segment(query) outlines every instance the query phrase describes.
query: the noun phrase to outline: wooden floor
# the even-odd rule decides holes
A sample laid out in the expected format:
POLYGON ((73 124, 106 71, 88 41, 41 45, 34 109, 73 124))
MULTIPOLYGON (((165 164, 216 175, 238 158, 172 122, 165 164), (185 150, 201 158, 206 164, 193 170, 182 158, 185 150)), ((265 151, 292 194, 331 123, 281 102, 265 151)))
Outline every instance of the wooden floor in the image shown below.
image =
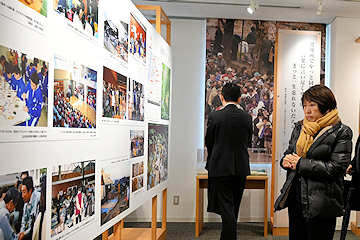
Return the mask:
POLYGON ((84 102, 80 100, 76 97, 75 96, 71 96, 70 99, 70 103, 73 107, 77 109, 86 117, 87 117, 92 124, 96 124, 96 111, 87 104, 84 102))

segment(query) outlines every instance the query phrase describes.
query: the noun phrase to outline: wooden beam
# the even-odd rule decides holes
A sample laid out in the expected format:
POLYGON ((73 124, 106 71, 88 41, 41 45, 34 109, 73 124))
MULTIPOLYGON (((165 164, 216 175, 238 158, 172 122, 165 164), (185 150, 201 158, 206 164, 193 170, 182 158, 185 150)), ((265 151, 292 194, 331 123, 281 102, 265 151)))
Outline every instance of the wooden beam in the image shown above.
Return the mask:
POLYGON ((152 213, 151 230, 151 240, 155 240, 157 239, 156 237, 157 221, 157 196, 156 196, 152 198, 152 213))

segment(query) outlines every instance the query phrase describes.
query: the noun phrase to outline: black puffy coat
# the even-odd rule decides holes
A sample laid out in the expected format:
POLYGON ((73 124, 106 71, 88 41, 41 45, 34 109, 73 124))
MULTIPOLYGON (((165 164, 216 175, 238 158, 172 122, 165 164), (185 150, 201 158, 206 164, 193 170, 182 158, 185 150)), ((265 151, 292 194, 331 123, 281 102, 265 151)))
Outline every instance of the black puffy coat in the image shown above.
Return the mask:
MULTIPOLYGON (((347 126, 339 122, 332 127, 324 132, 320 131, 308 151, 305 158, 300 159, 295 170, 284 168, 287 172, 287 178, 281 190, 281 194, 276 201, 275 206, 275 211, 280 210, 289 206, 286 202, 290 188, 295 176, 300 176, 300 191, 303 214, 304 218, 323 217, 328 218, 342 216, 344 203, 343 198, 343 178, 351 159, 352 145, 352 130, 347 126)), ((302 126, 301 122, 297 122, 292 133, 288 148, 285 152, 284 157, 288 154, 296 153, 296 144, 299 137, 302 126)), ((282 168, 283 159, 281 159, 280 165, 282 168)))

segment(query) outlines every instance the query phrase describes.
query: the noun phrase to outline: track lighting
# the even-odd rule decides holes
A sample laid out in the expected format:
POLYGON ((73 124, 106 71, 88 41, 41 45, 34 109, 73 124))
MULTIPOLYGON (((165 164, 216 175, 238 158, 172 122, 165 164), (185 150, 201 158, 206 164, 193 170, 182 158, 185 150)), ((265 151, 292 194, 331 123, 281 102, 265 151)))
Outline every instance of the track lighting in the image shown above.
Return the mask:
POLYGON ((251 14, 253 14, 259 7, 259 5, 258 4, 254 4, 252 0, 251 0, 251 4, 247 7, 247 11, 251 14))
POLYGON ((322 1, 320 1, 319 6, 317 10, 317 13, 315 13, 319 16, 323 16, 322 17, 325 15, 326 7, 325 8, 322 4, 322 1))

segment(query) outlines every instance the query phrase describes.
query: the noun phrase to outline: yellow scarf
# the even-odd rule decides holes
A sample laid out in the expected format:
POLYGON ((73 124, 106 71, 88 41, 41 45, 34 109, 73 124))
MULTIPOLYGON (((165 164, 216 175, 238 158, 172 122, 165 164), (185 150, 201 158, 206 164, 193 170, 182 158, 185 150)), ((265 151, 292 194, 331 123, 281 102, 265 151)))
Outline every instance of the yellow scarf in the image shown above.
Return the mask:
POLYGON ((297 154, 301 157, 306 157, 306 154, 308 150, 312 144, 314 140, 314 136, 323 128, 329 126, 337 120, 339 119, 338 114, 338 109, 334 109, 329 112, 314 122, 309 122, 305 117, 303 121, 303 126, 301 130, 301 132, 296 145, 297 154))

